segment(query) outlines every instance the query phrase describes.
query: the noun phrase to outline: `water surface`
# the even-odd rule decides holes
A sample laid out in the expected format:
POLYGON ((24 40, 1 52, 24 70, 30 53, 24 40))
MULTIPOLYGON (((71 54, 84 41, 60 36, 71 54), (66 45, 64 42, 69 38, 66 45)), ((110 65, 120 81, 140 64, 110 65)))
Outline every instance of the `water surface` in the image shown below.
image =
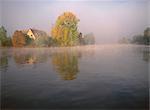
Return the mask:
POLYGON ((57 48, 0 48, 0 61, 1 83, 1 100, 2 108, 9 109, 55 109, 53 108, 61 109, 69 109, 73 108, 78 109, 133 109, 148 109, 149 101, 149 92, 148 79, 149 67, 148 67, 150 55, 149 46, 129 45, 100 45, 98 46, 92 46, 57 48))

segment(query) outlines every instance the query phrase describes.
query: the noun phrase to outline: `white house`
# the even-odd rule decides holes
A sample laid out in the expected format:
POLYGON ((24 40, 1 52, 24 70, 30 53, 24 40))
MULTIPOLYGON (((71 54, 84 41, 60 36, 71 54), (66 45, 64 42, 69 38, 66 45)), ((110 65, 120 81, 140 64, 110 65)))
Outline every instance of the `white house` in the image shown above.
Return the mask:
POLYGON ((47 37, 48 36, 46 32, 40 30, 34 29, 29 29, 26 33, 30 38, 35 40, 36 39, 39 37, 47 37))

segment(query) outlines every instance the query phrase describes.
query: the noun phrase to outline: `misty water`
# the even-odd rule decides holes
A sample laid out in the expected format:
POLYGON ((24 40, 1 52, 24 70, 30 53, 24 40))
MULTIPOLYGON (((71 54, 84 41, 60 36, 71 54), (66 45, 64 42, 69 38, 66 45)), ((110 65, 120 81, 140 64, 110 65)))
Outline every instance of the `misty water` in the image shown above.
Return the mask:
POLYGON ((2 108, 15 109, 51 109, 56 108, 61 109, 73 108, 96 109, 103 109, 101 108, 110 109, 124 109, 122 108, 131 109, 148 109, 149 101, 149 90, 148 81, 150 52, 148 46, 138 45, 100 45, 96 46, 68 47, 56 48, 58 47, 52 48, 0 48, 0 62, 1 84, 1 100, 2 108))

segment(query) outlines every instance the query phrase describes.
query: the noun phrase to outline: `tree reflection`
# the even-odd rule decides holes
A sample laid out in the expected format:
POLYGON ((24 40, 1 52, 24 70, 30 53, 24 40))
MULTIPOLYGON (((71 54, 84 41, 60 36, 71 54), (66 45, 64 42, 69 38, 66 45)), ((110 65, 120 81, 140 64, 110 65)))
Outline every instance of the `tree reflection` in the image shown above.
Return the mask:
POLYGON ((5 50, 2 49, 0 52, 0 72, 5 73, 7 71, 8 65, 8 54, 7 50, 3 49, 5 50))
POLYGON ((2 56, 4 57, 0 57, 0 70, 3 74, 4 73, 7 71, 8 65, 8 60, 7 56, 2 56))
POLYGON ((65 50, 61 52, 57 52, 53 53, 52 58, 52 63, 54 67, 54 68, 60 75, 63 80, 72 80, 76 79, 77 74, 79 71, 78 63, 78 59, 80 56, 78 52, 76 51, 71 51, 65 50))
POLYGON ((143 60, 149 62, 150 56, 150 52, 149 47, 145 47, 143 51, 143 60))

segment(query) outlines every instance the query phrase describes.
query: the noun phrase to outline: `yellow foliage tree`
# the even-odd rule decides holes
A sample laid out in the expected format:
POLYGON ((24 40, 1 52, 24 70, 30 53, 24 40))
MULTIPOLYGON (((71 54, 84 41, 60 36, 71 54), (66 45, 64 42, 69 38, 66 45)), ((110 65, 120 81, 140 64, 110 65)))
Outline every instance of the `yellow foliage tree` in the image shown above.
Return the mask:
POLYGON ((64 13, 58 17, 57 21, 56 21, 55 25, 52 29, 51 31, 51 35, 57 42, 59 44, 62 46, 68 46, 72 45, 70 46, 77 45, 78 43, 78 39, 79 33, 77 27, 78 29, 77 23, 78 25, 79 19, 72 13, 70 12, 66 12, 64 13))

